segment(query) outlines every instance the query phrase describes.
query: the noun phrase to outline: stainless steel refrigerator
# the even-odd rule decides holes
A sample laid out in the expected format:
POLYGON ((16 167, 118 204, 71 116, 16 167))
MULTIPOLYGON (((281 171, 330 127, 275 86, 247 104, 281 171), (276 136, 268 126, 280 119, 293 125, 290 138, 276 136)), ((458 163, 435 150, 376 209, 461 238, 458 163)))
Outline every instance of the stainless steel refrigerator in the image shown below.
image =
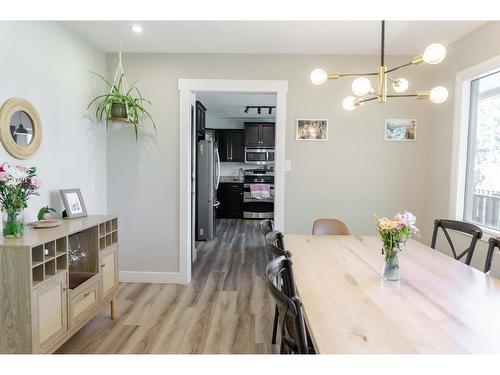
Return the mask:
POLYGON ((200 241, 213 239, 216 232, 216 212, 217 208, 220 204, 217 199, 217 191, 220 180, 220 160, 216 142, 213 140, 200 140, 197 145, 196 174, 196 240, 200 241))

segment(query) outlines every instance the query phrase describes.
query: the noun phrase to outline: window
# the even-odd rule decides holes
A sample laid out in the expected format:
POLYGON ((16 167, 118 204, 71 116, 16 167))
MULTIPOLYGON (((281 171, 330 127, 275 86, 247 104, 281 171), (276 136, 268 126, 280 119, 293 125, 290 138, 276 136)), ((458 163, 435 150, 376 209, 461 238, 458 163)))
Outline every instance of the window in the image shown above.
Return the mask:
POLYGON ((469 104, 465 175, 465 183, 463 209, 463 220, 498 231, 500 230, 500 70, 474 79, 470 80, 469 104))

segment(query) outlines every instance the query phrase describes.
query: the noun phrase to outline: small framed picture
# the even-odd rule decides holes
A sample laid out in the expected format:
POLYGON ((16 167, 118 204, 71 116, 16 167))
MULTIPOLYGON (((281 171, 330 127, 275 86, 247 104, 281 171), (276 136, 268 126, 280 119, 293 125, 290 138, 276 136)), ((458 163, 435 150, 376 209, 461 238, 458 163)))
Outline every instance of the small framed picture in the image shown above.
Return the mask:
POLYGON ((327 141, 328 125, 328 119, 297 119, 296 128, 296 140, 313 141, 327 141))
POLYGON ((416 141, 416 131, 417 121, 414 119, 385 119, 385 141, 416 141))
POLYGON ((83 199, 80 189, 74 188, 76 189, 70 189, 60 190, 60 192, 63 203, 65 209, 67 214, 67 218, 70 219, 82 217, 86 217, 87 213, 83 199))

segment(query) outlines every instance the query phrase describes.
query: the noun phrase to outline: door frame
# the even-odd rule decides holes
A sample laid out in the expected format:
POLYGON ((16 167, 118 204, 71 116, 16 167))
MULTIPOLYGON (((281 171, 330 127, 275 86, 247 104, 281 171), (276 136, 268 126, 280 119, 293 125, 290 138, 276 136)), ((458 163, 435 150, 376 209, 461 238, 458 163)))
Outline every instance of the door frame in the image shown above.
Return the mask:
POLYGON ((276 129, 275 142, 275 185, 274 220, 276 229, 283 231, 284 227, 285 156, 286 122, 286 96, 288 89, 288 80, 239 80, 217 79, 178 79, 178 88, 180 92, 179 133, 180 140, 179 155, 179 275, 180 282, 187 284, 191 281, 191 159, 191 139, 192 133, 190 123, 190 111, 192 94, 199 92, 227 92, 272 93, 276 94, 276 120, 275 125, 276 129))

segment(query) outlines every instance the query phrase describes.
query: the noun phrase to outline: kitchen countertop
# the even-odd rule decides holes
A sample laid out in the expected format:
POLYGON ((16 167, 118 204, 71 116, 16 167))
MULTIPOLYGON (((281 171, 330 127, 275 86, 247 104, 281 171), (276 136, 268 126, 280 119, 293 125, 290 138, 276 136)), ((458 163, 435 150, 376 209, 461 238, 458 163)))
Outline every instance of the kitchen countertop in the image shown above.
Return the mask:
POLYGON ((221 176, 220 178, 220 182, 223 183, 242 183, 244 182, 243 177, 233 176, 221 176))

